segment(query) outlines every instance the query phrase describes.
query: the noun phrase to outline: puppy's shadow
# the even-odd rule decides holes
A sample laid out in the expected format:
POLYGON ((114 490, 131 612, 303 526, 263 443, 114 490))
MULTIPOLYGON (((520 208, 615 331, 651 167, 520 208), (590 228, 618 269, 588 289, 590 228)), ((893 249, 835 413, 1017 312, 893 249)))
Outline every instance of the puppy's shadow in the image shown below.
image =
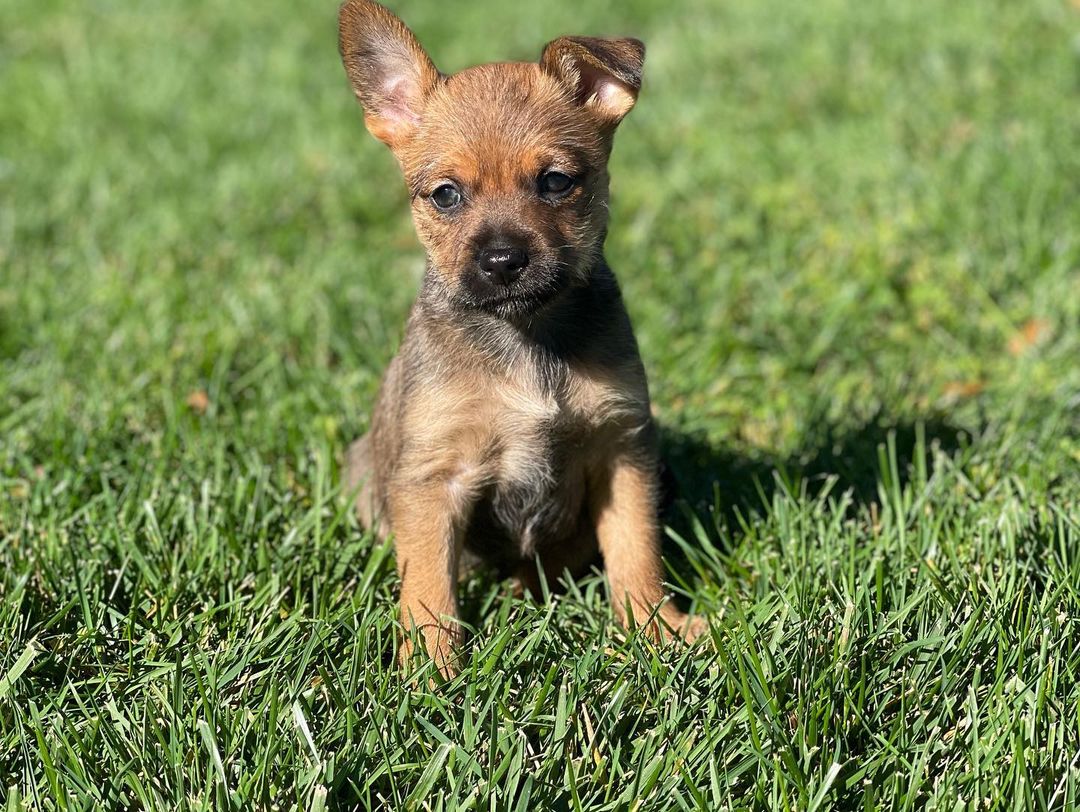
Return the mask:
MULTIPOLYGON (((895 450, 896 470, 900 486, 908 484, 920 453, 929 472, 933 459, 928 449, 935 447, 950 455, 967 444, 968 432, 940 416, 898 419, 880 413, 867 420, 847 427, 818 418, 809 422, 795 451, 786 456, 755 454, 729 446, 711 443, 704 435, 661 426, 663 522, 682 538, 693 544, 695 516, 710 535, 712 544, 734 544, 742 534, 741 524, 767 512, 778 489, 786 485, 792 490, 804 489, 812 497, 831 484, 834 492, 849 492, 852 511, 877 503, 883 474, 882 462, 891 443, 895 450)), ((665 554, 678 553, 665 548, 665 554)))

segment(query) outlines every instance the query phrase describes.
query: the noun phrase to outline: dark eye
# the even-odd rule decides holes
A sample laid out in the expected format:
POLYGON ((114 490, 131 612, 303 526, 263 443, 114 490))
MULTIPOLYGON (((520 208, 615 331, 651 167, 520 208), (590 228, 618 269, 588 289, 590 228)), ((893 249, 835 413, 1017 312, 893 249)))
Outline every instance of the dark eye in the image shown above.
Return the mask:
POLYGON ((454 209, 460 205, 462 201, 462 196, 460 191, 453 183, 444 183, 436 188, 430 195, 430 200, 436 208, 442 211, 448 211, 454 209))
POLYGON ((575 184, 575 179, 568 175, 561 172, 552 171, 547 172, 540 176, 538 183, 540 195, 550 199, 558 199, 570 192, 575 184))

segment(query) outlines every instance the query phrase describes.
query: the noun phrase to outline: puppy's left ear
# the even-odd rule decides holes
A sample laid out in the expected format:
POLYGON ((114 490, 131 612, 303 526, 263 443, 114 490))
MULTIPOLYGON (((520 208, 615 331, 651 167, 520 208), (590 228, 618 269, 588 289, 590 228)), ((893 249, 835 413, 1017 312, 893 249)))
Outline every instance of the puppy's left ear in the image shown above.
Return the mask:
POLYGON ((413 34, 398 17, 373 0, 346 0, 339 10, 339 46, 344 66, 357 97, 364 109, 366 125, 371 133, 395 150, 416 132, 427 96, 440 79, 439 73, 413 34))
POLYGON ((631 38, 561 37, 551 42, 545 47, 540 60, 542 68, 557 78, 571 89, 577 102, 592 111, 604 123, 613 129, 633 107, 640 89, 645 48, 641 41, 631 38))

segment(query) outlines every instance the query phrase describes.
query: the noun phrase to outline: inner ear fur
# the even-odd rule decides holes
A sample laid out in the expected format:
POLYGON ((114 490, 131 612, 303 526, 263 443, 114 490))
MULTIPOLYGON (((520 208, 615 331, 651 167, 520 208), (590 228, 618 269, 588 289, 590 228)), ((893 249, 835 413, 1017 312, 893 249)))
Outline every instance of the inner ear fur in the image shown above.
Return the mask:
POLYGON ((346 73, 365 114, 365 124, 372 134, 393 148, 412 135, 418 125, 426 96, 440 79, 440 74, 414 35, 400 19, 381 5, 371 0, 347 0, 339 9, 339 48, 346 73))

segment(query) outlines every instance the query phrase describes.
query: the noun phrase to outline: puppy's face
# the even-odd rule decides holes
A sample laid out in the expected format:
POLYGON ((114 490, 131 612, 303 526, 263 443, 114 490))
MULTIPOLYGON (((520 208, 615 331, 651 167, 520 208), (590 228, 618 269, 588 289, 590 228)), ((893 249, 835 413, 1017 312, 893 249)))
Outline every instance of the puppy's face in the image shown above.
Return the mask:
POLYGON ((364 110, 368 129, 391 147, 401 166, 411 194, 413 218, 437 279, 451 302, 509 318, 534 313, 570 286, 583 284, 600 253, 606 228, 608 182, 606 165, 615 128, 636 100, 644 49, 636 40, 557 39, 546 47, 540 62, 482 65, 449 77, 440 75, 407 28, 385 9, 369 0, 350 0, 341 9, 341 49, 346 68, 364 110))
POLYGON ((416 135, 397 150, 412 197, 412 210, 418 233, 449 295, 458 302, 506 315, 536 309, 581 278, 601 248, 607 213, 607 143, 584 109, 574 103, 557 80, 534 65, 512 64, 472 68, 439 83, 429 96, 416 135))

